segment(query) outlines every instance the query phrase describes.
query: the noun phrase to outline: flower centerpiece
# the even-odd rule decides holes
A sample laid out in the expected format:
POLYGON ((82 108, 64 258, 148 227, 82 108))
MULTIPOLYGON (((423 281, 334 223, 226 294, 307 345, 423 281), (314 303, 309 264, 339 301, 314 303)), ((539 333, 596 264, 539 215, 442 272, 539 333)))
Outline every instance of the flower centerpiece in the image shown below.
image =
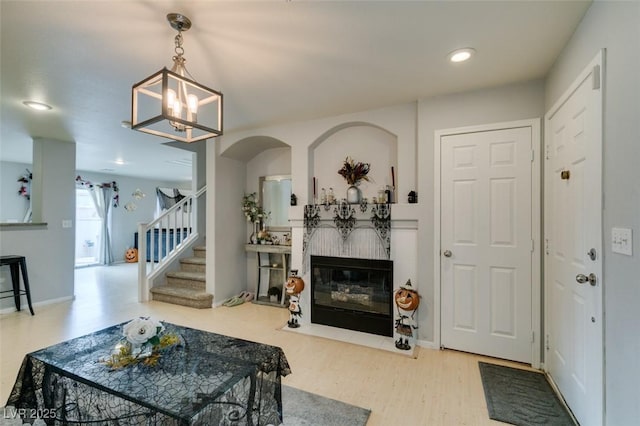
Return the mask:
POLYGON ((342 167, 338 172, 347 182, 350 185, 347 191, 347 201, 352 204, 356 204, 360 202, 360 190, 358 187, 361 181, 370 181, 368 174, 370 170, 370 163, 356 162, 350 157, 348 155, 345 160, 342 167))
POLYGON ((102 361, 108 366, 113 369, 117 369, 141 362, 145 365, 150 366, 156 365, 160 357, 160 350, 177 344, 180 340, 178 336, 174 334, 162 334, 165 330, 164 325, 160 322, 148 317, 139 317, 124 325, 122 331, 123 338, 115 347, 110 357, 102 361))
POLYGON ((250 242, 255 243, 257 242, 257 238, 260 225, 260 223, 264 221, 268 218, 270 213, 264 210, 257 202, 256 197, 256 193, 254 192, 244 196, 242 204, 242 210, 246 218, 247 222, 252 222, 254 227, 253 234, 251 235, 250 242))

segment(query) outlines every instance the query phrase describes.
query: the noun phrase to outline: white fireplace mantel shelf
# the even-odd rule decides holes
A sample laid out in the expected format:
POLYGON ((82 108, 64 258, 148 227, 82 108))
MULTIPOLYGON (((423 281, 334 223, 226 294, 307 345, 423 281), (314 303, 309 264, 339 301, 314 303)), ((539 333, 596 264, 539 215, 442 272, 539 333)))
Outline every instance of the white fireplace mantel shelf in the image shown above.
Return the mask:
MULTIPOLYGON (((391 229, 417 229, 418 225, 418 218, 420 211, 419 204, 395 203, 391 205, 391 229)), ((289 206, 289 222, 292 228, 302 228, 304 225, 304 205, 289 206)), ((331 215, 323 215, 320 221, 333 221, 333 216, 331 215)), ((336 207, 333 204, 331 208, 336 207)))

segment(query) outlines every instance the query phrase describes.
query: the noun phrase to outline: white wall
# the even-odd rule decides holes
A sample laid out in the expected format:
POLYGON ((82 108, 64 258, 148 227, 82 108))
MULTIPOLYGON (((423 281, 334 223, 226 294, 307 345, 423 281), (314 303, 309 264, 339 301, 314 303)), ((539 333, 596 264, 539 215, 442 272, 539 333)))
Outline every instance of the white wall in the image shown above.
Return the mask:
POLYGON ((391 166, 398 172, 397 158, 398 154, 397 140, 395 136, 377 127, 366 125, 358 125, 344 128, 337 131, 318 143, 309 154, 313 157, 311 172, 316 178, 318 202, 320 201, 322 187, 327 191, 333 187, 336 199, 346 198, 346 192, 348 185, 343 177, 336 172, 342 167, 347 155, 352 158, 354 162, 370 163, 370 171, 367 176, 371 181, 362 181, 359 186, 363 196, 371 202, 373 197, 377 197, 378 189, 387 185, 391 186, 391 166))
POLYGON ((28 164, 2 161, 0 164, 0 222, 22 222, 29 206, 29 200, 18 193, 21 183, 16 180, 25 174, 27 169, 33 172, 32 165, 28 164))
POLYGON ((604 270, 603 285, 605 309, 605 371, 606 425, 636 424, 640 418, 640 365, 637 358, 640 353, 640 341, 638 330, 640 319, 640 194, 640 124, 640 2, 596 1, 591 7, 547 77, 545 102, 547 110, 553 105, 577 75, 602 48, 606 49, 604 71, 604 161, 603 165, 604 175, 604 270), (613 253, 610 246, 612 227, 632 228, 634 240, 632 257, 613 253))
MULTIPOLYGON (((41 221, 48 224, 43 226, 0 227, 0 255, 22 255, 26 257, 32 299, 34 303, 53 300, 73 298, 74 282, 74 227, 62 228, 62 221, 71 220, 74 225, 75 209, 75 144, 71 142, 43 139, 34 139, 34 177, 39 176, 40 194, 38 202, 41 206, 41 221)), ((10 274, 6 273, 3 277, 2 290, 11 289, 10 274)), ((13 304, 13 299, 2 299, 0 309, 10 309, 13 304)))
POLYGON ((214 294, 214 305, 218 306, 226 300, 247 288, 247 272, 244 245, 247 241, 246 230, 246 221, 241 211, 242 200, 246 184, 246 163, 220 156, 216 149, 207 149, 207 184, 209 196, 207 198, 207 265, 206 274, 207 292, 214 294))

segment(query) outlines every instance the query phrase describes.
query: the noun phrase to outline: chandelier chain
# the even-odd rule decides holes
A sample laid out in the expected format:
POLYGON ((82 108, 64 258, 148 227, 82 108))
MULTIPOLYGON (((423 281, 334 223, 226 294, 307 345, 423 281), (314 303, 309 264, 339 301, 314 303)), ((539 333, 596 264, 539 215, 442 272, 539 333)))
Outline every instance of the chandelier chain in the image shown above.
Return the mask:
POLYGON ((175 44, 175 48, 174 50, 176 54, 180 57, 184 54, 184 49, 182 46, 183 40, 182 33, 180 32, 175 36, 174 40, 175 44))

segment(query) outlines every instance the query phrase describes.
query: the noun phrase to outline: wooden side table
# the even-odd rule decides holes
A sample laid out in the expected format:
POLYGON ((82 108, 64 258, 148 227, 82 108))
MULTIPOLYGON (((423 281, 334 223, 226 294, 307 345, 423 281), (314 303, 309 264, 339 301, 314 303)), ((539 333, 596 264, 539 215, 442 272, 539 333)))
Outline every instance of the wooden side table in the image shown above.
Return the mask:
POLYGON ((34 315, 34 311, 32 305, 29 283, 26 264, 26 259, 24 256, 10 255, 5 256, 0 256, 0 266, 9 265, 11 273, 12 283, 12 290, 0 291, 0 294, 5 293, 13 293, 12 295, 0 296, 1 299, 13 297, 16 308, 19 312, 21 309, 21 301, 20 299, 21 295, 26 295, 29 308, 32 315, 34 315), (21 269, 24 286, 24 290, 20 290, 20 282, 19 271, 21 269))

